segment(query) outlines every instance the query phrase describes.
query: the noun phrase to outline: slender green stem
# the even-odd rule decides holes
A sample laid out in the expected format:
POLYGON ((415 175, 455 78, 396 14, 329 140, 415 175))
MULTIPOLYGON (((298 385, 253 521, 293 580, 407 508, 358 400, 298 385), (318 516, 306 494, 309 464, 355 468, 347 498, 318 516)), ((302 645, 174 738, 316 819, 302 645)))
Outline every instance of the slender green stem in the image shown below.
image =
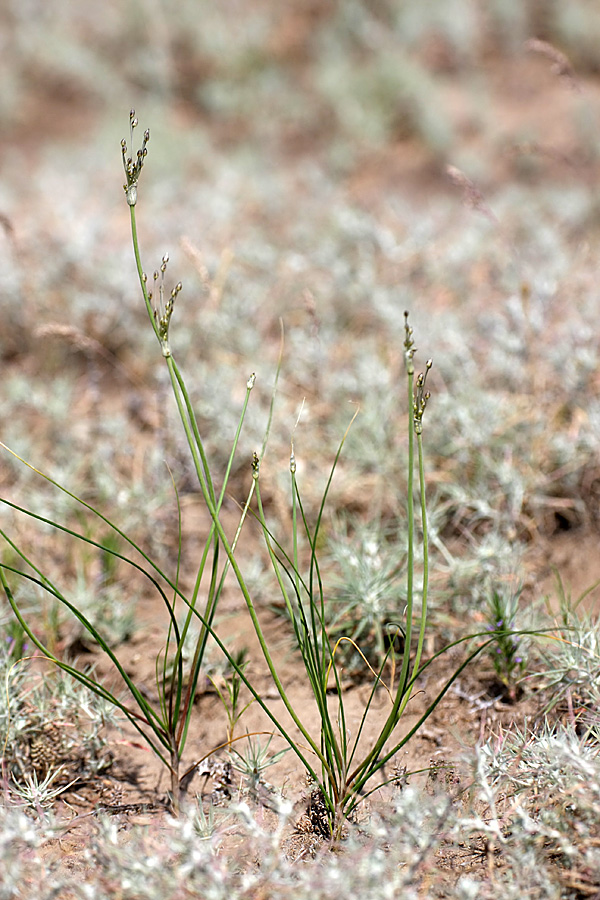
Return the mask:
MULTIPOLYGON (((413 673, 419 669, 425 637, 427 613, 429 571, 429 549, 425 482, 422 435, 420 430, 417 434, 419 480, 422 531, 423 563, 422 597, 421 618, 418 642, 413 669, 413 673)), ((407 693, 407 702, 409 697, 407 693)))
POLYGON ((414 365, 411 352, 407 349, 405 356, 407 377, 408 425, 407 513, 407 581, 406 626, 402 664, 393 705, 377 739, 366 756, 354 772, 352 778, 357 777, 360 772, 370 772, 376 763, 387 741, 399 720, 410 694, 408 689, 413 617, 414 571, 414 440, 413 415, 414 365))
MULTIPOLYGON (((164 717, 169 724, 169 731, 172 731, 173 722, 176 718, 181 697, 181 687, 183 679, 183 661, 180 653, 178 653, 173 663, 173 670, 168 693, 168 714, 164 717)), ((181 507, 178 490, 172 477, 177 507, 178 530, 177 560, 175 582, 179 586, 181 566, 182 536, 182 524, 181 507)), ((166 698, 167 684, 166 669, 168 662, 172 625, 169 621, 164 657, 162 691, 157 679, 158 694, 162 705, 166 706, 166 698)), ((180 635, 176 635, 176 644, 177 650, 184 645, 185 635, 182 631, 180 635)), ((172 602, 173 618, 176 622, 175 608, 178 594, 174 592, 172 602)))
POLYGON ((130 205, 130 212, 132 239, 136 266, 143 296, 148 314, 150 320, 157 339, 161 341, 158 325, 155 318, 151 301, 149 297, 140 254, 135 210, 135 206, 130 205))
POLYGON ((405 615, 406 625, 403 658, 396 698, 394 713, 396 715, 405 691, 409 671, 412 631, 414 580, 414 435, 412 419, 413 403, 414 364, 411 355, 407 360, 408 437, 407 488, 407 599, 405 615))
MULTIPOLYGON (((179 736, 182 748, 185 743, 191 710, 191 701, 194 695, 201 664, 204 654, 209 631, 203 627, 196 648, 185 701, 185 713, 180 725, 179 736)), ((216 507, 216 516, 220 513, 247 410, 251 392, 255 381, 254 373, 248 380, 245 398, 229 457, 221 490, 216 507)), ((229 558, 225 561, 218 584, 216 584, 218 553, 218 543, 215 539, 214 547, 213 574, 209 591, 209 598, 204 616, 209 626, 212 624, 217 603, 222 591, 229 566, 229 558)), ((192 597, 191 606, 195 606, 209 549, 215 536, 216 529, 213 521, 199 568, 192 597)), ((255 488, 254 479, 242 512, 231 546, 231 552, 234 554, 255 488)), ((273 392, 268 422, 263 444, 261 459, 264 454, 272 420, 274 396, 273 392)), ((190 608, 182 633, 182 643, 187 632, 193 612, 190 608)), ((281 366, 281 352, 274 384, 276 388, 281 366)), ((185 404, 189 414, 192 405, 185 404)), ((179 378, 179 384, 183 386, 183 379, 179 378)), ((182 650, 182 644, 178 651, 182 650)))
MULTIPOLYGON (((194 457, 198 454, 202 465, 202 469, 205 478, 200 479, 200 470, 196 463, 196 468, 205 498, 210 495, 210 500, 213 507, 217 507, 216 497, 210 473, 210 469, 191 400, 181 372, 173 356, 169 354, 166 358, 174 389, 179 397, 179 391, 184 402, 186 415, 184 415, 178 399, 178 406, 190 449, 194 457), (176 388, 174 378, 177 383, 178 389, 176 388)), ((226 480, 223 489, 225 489, 226 480)))
MULTIPOLYGON (((319 748, 301 721, 288 697, 278 674, 272 658, 252 601, 248 594, 246 602, 266 662, 279 694, 289 714, 306 741, 324 765, 326 762, 319 748)), ((279 566, 266 531, 265 538, 268 550, 279 585, 291 615, 293 615, 288 595, 280 573, 279 566)), ((262 524, 265 520, 258 478, 256 478, 256 494, 259 518, 262 524)))

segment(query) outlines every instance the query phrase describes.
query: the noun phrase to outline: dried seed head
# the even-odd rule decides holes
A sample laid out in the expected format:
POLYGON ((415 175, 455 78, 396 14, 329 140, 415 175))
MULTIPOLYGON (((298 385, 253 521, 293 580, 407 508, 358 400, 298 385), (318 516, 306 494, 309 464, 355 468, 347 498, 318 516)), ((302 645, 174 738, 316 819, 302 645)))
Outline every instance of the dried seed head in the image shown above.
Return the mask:
POLYGON ((426 363, 426 369, 424 373, 420 373, 416 380, 416 388, 413 403, 413 418, 415 431, 418 435, 422 433, 422 419, 427 403, 430 398, 430 392, 425 390, 426 381, 427 375, 434 362, 430 359, 426 363))
POLYGON ((258 480, 259 476, 260 462, 260 458, 256 452, 254 452, 253 455, 252 465, 253 475, 254 480, 258 480))
MULTIPOLYGON (((153 275, 155 283, 160 279, 158 290, 158 303, 154 310, 154 318, 157 325, 158 336, 162 342, 166 342, 168 338, 169 327, 174 307, 175 300, 182 289, 182 283, 178 282, 172 289, 168 301, 164 302, 165 293, 164 284, 164 275, 169 254, 165 254, 161 264, 160 271, 155 271, 153 275)), ((148 291, 148 297, 150 301, 152 297, 152 293, 148 291)))
MULTIPOLYGON (((124 138, 121 142, 121 146, 124 169, 126 177, 126 184, 123 186, 126 193, 127 202, 132 207, 136 205, 137 199, 137 185, 147 152, 146 145, 150 137, 149 131, 147 128, 144 134, 141 148, 137 150, 135 164, 133 161, 133 150, 131 156, 128 155, 127 144, 124 138)), ((133 149, 133 131, 138 122, 134 109, 130 109, 130 142, 133 149)))

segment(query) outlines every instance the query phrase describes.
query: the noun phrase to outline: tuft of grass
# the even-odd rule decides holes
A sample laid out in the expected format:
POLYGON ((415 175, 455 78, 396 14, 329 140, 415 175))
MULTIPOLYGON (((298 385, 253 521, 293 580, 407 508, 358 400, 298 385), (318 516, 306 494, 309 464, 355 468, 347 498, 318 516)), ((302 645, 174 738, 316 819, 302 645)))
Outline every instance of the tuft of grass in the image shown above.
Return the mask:
MULTIPOLYGON (((320 718, 319 734, 313 735, 290 700, 275 665, 251 595, 234 552, 240 528, 231 544, 219 518, 223 494, 216 495, 205 449, 185 382, 173 354, 169 337, 170 322, 181 286, 178 282, 167 297, 163 285, 169 256, 165 256, 151 283, 142 267, 138 244, 135 212, 139 179, 147 156, 148 130, 135 157, 127 155, 126 142, 122 143, 126 183, 124 187, 130 209, 134 251, 140 284, 149 318, 169 372, 173 391, 204 501, 212 521, 211 537, 217 550, 221 546, 238 582, 275 687, 301 739, 294 738, 249 682, 242 667, 229 657, 233 668, 304 765, 320 791, 331 838, 340 840, 345 823, 360 801, 375 789, 372 782, 388 760, 410 739, 432 712, 466 663, 453 675, 410 733, 398 742, 392 738, 412 694, 421 669, 426 626, 429 561, 423 447, 423 417, 430 395, 425 383, 433 361, 428 360, 424 372, 415 377, 413 331, 405 312, 404 349, 408 404, 407 535, 407 582, 403 652, 396 671, 395 659, 390 661, 390 708, 373 741, 362 747, 361 738, 392 649, 387 650, 378 671, 372 670, 373 686, 355 732, 350 736, 341 683, 341 667, 336 652, 345 635, 334 641, 327 629, 324 590, 318 558, 319 536, 328 495, 346 437, 340 444, 319 507, 315 526, 311 528, 302 502, 293 441, 290 458, 292 534, 291 549, 287 552, 268 527, 262 503, 260 473, 266 445, 252 457, 252 486, 241 516, 243 521, 253 495, 266 546, 303 661, 306 677, 320 718), (419 619, 415 605, 415 462, 417 467, 423 559, 422 603, 419 619), (327 702, 331 684, 337 693, 337 710, 333 714, 327 702), (301 571, 302 542, 306 545, 307 571, 301 571)), ((130 115, 131 135, 138 122, 133 109, 130 115)), ((248 383, 248 395, 254 382, 254 375, 248 383)), ((200 615, 192 604, 189 612, 200 615)), ((470 655, 469 660, 480 652, 480 647, 470 655)))
POLYGON ((467 664, 491 643, 489 637, 455 670, 415 725, 400 739, 394 736, 420 675, 440 653, 423 663, 422 659, 426 633, 429 572, 429 554, 423 444, 423 417, 430 395, 425 383, 433 361, 427 360, 425 371, 415 377, 413 331, 405 312, 404 351, 408 407, 408 465, 406 479, 407 541, 400 553, 406 556, 406 601, 402 616, 403 647, 397 658, 391 641, 377 669, 369 665, 358 643, 346 635, 332 637, 326 607, 328 599, 319 561, 320 536, 329 492, 346 438, 341 442, 328 478, 314 525, 310 525, 302 500, 293 440, 290 457, 292 535, 289 551, 267 525, 261 499, 259 456, 254 459, 257 512, 272 563, 319 718, 318 734, 311 733, 290 701, 275 666, 251 600, 245 593, 253 623, 275 686, 301 738, 291 745, 316 785, 315 800, 320 804, 319 830, 337 842, 359 805, 382 785, 375 781, 387 762, 419 731, 467 664), (342 683, 344 665, 339 650, 343 642, 349 643, 363 659, 372 679, 369 696, 354 726, 348 719, 342 683), (419 519, 423 566, 420 610, 416 605, 415 568, 417 530, 415 469, 418 474, 419 519), (365 726, 373 711, 373 700, 381 687, 388 693, 389 707, 375 727, 375 736, 367 740, 365 726))
MULTIPOLYGON (((149 580, 163 601, 169 621, 163 650, 156 659, 157 706, 151 703, 128 673, 104 633, 75 601, 62 592, 5 531, 0 533, 20 565, 0 564, 0 578, 7 598, 22 628, 45 657, 123 713, 170 771, 173 809, 179 810, 180 792, 201 760, 181 775, 180 768, 192 712, 193 700, 209 638, 213 638, 235 672, 228 697, 223 696, 229 720, 229 742, 238 716, 239 688, 242 682, 299 758, 320 791, 331 838, 338 841, 357 806, 377 788, 376 777, 391 758, 421 728, 465 666, 491 642, 489 636, 455 671, 418 721, 402 739, 394 736, 420 675, 431 661, 423 662, 428 607, 429 553, 423 443, 423 417, 430 397, 426 380, 433 361, 427 360, 424 372, 415 376, 413 330, 405 312, 403 352, 407 392, 406 546, 400 552, 406 559, 406 605, 395 627, 403 642, 397 655, 394 640, 386 642, 379 634, 376 669, 369 663, 360 647, 360 632, 336 634, 326 613, 326 596, 318 558, 327 500, 348 432, 339 445, 317 512, 315 524, 311 525, 302 498, 293 441, 290 458, 292 534, 288 552, 267 525, 261 494, 260 473, 270 429, 269 419, 261 452, 253 454, 251 486, 234 537, 227 535, 220 516, 255 377, 251 374, 226 467, 217 486, 190 395, 171 346, 169 326, 183 285, 165 286, 170 255, 165 254, 150 278, 142 266, 136 219, 139 180, 147 157, 150 134, 146 129, 139 150, 129 152, 125 139, 121 145, 134 255, 145 308, 165 364, 195 474, 211 524, 198 565, 193 591, 188 598, 180 589, 181 541, 181 512, 178 495, 179 539, 175 574, 169 577, 125 532, 84 499, 61 487, 64 494, 107 526, 116 538, 101 542, 5 499, 7 507, 101 551, 106 571, 112 571, 112 559, 125 563, 149 580), (276 668, 246 580, 234 552, 254 496, 258 518, 273 569, 302 658, 305 674, 319 717, 319 733, 312 733, 290 700, 276 668), (124 702, 89 673, 62 660, 40 640, 20 608, 18 598, 8 581, 8 573, 35 585, 72 613, 114 666, 130 698, 124 702), (295 738, 279 717, 273 713, 246 675, 244 660, 231 655, 212 626, 229 569, 235 574, 273 682, 299 736, 295 738), (372 687, 356 728, 350 730, 342 688, 342 661, 339 647, 350 643, 364 660, 372 678, 372 687), (382 685, 389 697, 389 707, 372 740, 366 741, 366 723, 373 710, 375 696, 382 685), (420 609, 416 600, 416 544, 419 527, 422 549, 422 578, 420 609), (184 670, 186 639, 195 620, 200 626, 193 657, 184 670), (119 540, 136 553, 141 564, 117 549, 119 540), (333 710, 329 704, 330 691, 337 695, 333 710), (201 588, 205 585, 205 602, 200 604, 201 588)), ((139 120, 130 110, 130 147, 139 120)))

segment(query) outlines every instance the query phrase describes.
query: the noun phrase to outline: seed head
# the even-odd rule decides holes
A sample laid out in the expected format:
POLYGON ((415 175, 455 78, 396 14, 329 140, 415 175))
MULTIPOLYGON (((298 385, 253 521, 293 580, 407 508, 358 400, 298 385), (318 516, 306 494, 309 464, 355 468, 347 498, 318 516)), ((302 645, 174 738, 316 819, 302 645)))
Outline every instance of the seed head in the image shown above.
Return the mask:
MULTIPOLYGON (((148 128, 144 132, 142 144, 135 154, 135 163, 133 160, 133 149, 132 150, 132 155, 128 155, 127 141, 124 138, 121 142, 122 157, 126 178, 126 184, 123 185, 126 195, 128 204, 132 207, 136 205, 137 199, 137 185, 147 152, 147 144, 150 138, 150 134, 148 128)), ((138 120, 135 114, 135 110, 131 109, 129 118, 130 120, 130 143, 133 148, 133 130, 138 124, 138 120)))
MULTIPOLYGON (((164 253, 159 270, 155 270, 153 274, 153 282, 155 286, 158 282, 158 300, 155 304, 154 309, 154 319, 157 326, 158 336, 163 345, 168 345, 168 335, 171 317, 173 312, 175 301, 182 288, 182 282, 178 282, 171 290, 168 298, 165 303, 165 274, 169 257, 168 253, 164 253)), ((152 301, 153 295, 153 291, 148 291, 148 300, 152 301)))
POLYGON ((422 419, 427 403, 430 398, 430 392, 425 390, 426 381, 427 375, 433 364, 430 358, 426 363, 426 369, 424 373, 420 373, 416 380, 416 388, 413 401, 413 416, 415 432, 418 434, 422 434, 422 419))

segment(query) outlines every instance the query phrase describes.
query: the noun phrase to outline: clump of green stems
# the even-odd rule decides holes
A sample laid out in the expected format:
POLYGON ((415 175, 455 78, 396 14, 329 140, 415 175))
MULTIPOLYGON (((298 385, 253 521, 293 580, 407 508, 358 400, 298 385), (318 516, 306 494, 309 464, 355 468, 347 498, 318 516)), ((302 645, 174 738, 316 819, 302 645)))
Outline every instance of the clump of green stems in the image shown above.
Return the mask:
MULTIPOLYGON (((394 739, 393 734, 403 715, 420 672, 426 629, 429 568, 422 431, 424 414, 430 395, 426 388, 426 379, 433 361, 427 360, 426 370, 415 378, 413 330, 405 312, 405 336, 404 349, 409 411, 407 496, 407 597, 403 625, 404 647, 398 667, 390 645, 377 672, 372 669, 372 687, 358 724, 351 735, 342 686, 342 667, 337 656, 343 636, 334 643, 327 627, 326 597, 317 555, 326 502, 345 439, 340 444, 326 484, 314 527, 310 527, 302 502, 293 443, 290 458, 292 521, 292 547, 289 555, 268 529, 261 500, 258 460, 254 460, 258 514, 271 560, 300 652, 308 682, 319 713, 320 725, 318 739, 309 733, 289 701, 278 677, 261 631, 257 631, 266 660, 280 695, 316 762, 304 756, 305 765, 320 789, 327 808, 332 838, 340 839, 344 823, 361 801, 381 785, 371 785, 376 775, 420 727, 441 699, 441 693, 414 727, 401 739, 394 739), (415 442, 417 450, 423 555, 422 601, 419 615, 415 606, 415 543, 416 521, 414 506, 415 442), (390 705, 376 737, 362 746, 366 723, 379 687, 387 690, 390 705), (301 573, 301 541, 305 542, 308 555, 307 572, 301 573), (389 686, 385 683, 384 673, 391 656, 391 674, 389 686), (333 687, 335 700, 329 701, 333 687)), ((298 743, 295 751, 302 756, 298 743)))
POLYGON ((320 790, 327 812, 330 837, 335 841, 341 838, 345 824, 362 801, 385 783, 384 767, 424 724, 461 672, 493 640, 488 637, 451 675, 416 723, 401 737, 396 733, 422 672, 454 643, 423 662, 428 607, 429 557, 423 439, 423 418, 430 396, 425 384, 433 361, 427 360, 425 371, 415 377, 413 328, 405 311, 404 361, 407 382, 408 458, 406 489, 407 523, 406 547, 401 550, 406 556, 406 603, 397 633, 402 636, 402 651, 397 654, 394 640, 390 641, 377 670, 373 669, 358 645, 347 636, 333 638, 328 626, 327 598, 317 555, 327 499, 346 435, 338 448, 312 529, 302 502, 293 442, 290 457, 292 528, 292 546, 288 553, 268 528, 261 500, 259 462, 255 457, 254 474, 256 485, 257 514, 299 650, 307 679, 319 716, 319 735, 311 734, 293 707, 280 680, 253 608, 249 606, 263 652, 279 694, 301 736, 292 746, 320 790), (358 722, 349 722, 342 682, 344 663, 339 646, 349 641, 363 658, 371 677, 371 688, 358 722), (416 603, 416 543, 419 521, 422 559, 421 604, 416 603), (388 694, 389 705, 383 715, 375 710, 375 698, 381 688, 388 694), (380 717, 376 727, 367 738, 367 718, 380 717), (419 514, 415 509, 415 496, 418 492, 419 514), (418 473, 418 486, 415 482, 415 469, 418 473))
MULTIPOLYGON (((342 439, 329 475, 314 526, 310 526, 302 503, 293 445, 290 457, 292 540, 289 554, 267 526, 261 497, 260 470, 269 432, 271 416, 260 454, 253 454, 251 486, 233 539, 225 533, 220 515, 255 376, 250 376, 229 458, 218 489, 209 464, 193 406, 169 340, 171 317, 182 286, 178 281, 165 298, 166 253, 150 280, 141 263, 136 220, 139 179, 146 159, 149 131, 145 131, 140 149, 129 157, 126 140, 121 144, 135 260, 145 306, 164 359, 203 498, 212 523, 201 554, 193 590, 189 598, 180 590, 181 538, 174 578, 170 578, 128 535, 96 509, 36 469, 38 473, 106 524, 137 554, 135 560, 114 548, 114 541, 101 543, 3 498, 4 504, 131 565, 148 579, 161 596, 169 620, 164 648, 156 661, 157 707, 148 700, 95 626, 29 558, 4 531, 0 533, 22 565, 0 564, 0 583, 24 632, 47 658, 122 711, 170 771, 173 808, 178 811, 181 791, 201 759, 181 775, 180 768, 190 723, 195 692, 209 636, 213 637, 221 652, 320 789, 328 813, 331 838, 338 839, 355 806, 381 785, 373 783, 388 761, 418 731, 466 665, 494 638, 487 640, 468 656, 404 737, 394 736, 421 673, 439 654, 422 663, 426 629, 429 562, 422 431, 423 417, 429 397, 425 382, 432 363, 428 361, 424 372, 415 378, 413 332, 405 312, 404 356, 407 381, 408 419, 408 464, 406 492, 408 530, 406 552, 407 578, 403 630, 405 647, 398 661, 392 653, 393 640, 377 672, 371 668, 372 687, 357 726, 350 729, 342 687, 342 667, 337 656, 342 637, 333 642, 326 625, 326 596, 316 553, 328 495, 346 436, 342 439), (300 651, 307 681, 318 711, 318 733, 312 733, 292 703, 278 673, 235 551, 253 498, 271 562, 300 651), (6 573, 32 581, 72 612, 114 665, 130 697, 125 701, 89 674, 61 660, 44 645, 22 613, 6 573), (265 703, 245 673, 245 666, 228 651, 213 626, 226 575, 231 569, 236 577, 272 678, 296 733, 265 703), (417 528, 415 471, 417 467, 423 566, 420 610, 415 603, 415 544, 417 528), (380 687, 389 693, 389 707, 374 738, 367 740, 365 726, 369 713, 376 714, 374 700, 380 687), (201 625, 192 662, 184 673, 184 641, 195 616, 201 625), (388 686, 383 679, 388 664, 391 671, 388 686), (201 602, 201 585, 205 585, 205 600, 201 602), (303 574, 301 558, 308 560, 303 574)), ((130 140, 138 123, 133 109, 130 114, 130 140)))

